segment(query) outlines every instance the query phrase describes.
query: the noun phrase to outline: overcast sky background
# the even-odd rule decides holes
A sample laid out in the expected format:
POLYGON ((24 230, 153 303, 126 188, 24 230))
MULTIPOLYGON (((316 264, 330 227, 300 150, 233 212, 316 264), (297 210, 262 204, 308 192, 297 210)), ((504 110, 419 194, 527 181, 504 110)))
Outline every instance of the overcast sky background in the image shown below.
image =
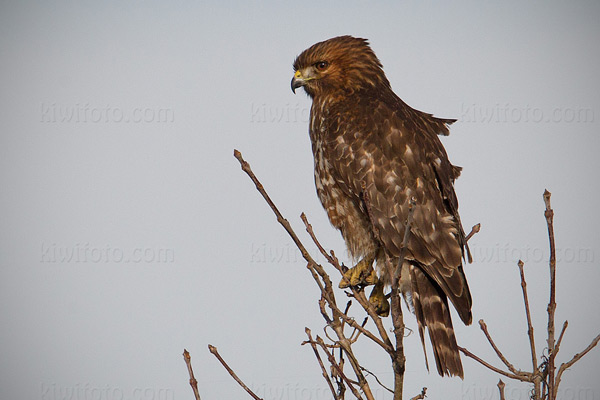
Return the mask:
MULTIPOLYGON (((182 352, 189 349, 203 399, 248 398, 206 349, 211 342, 249 385, 266 399, 322 399, 330 398, 311 349, 300 346, 306 325, 320 335, 323 322, 317 307, 318 291, 298 252, 231 154, 239 149, 305 243, 312 250, 298 215, 305 211, 323 244, 348 262, 341 237, 329 224, 315 194, 307 120, 311 101, 301 92, 294 96, 289 85, 294 57, 315 42, 345 33, 369 39, 396 93, 412 107, 443 117, 459 119, 443 142, 453 163, 465 167, 456 185, 465 230, 480 221, 483 229, 470 242, 475 262, 465 267, 474 300, 474 320, 485 319, 499 346, 519 369, 531 368, 516 260, 524 260, 539 354, 544 347, 548 285, 548 244, 542 196, 545 187, 552 192, 558 254, 557 325, 570 320, 557 362, 565 362, 600 333, 599 145, 600 111, 600 2, 475 2, 231 2, 226 5, 190 2, 12 2, 0 4, 0 399, 193 399, 182 352)), ((406 395, 414 396, 426 385, 430 399, 496 399, 498 376, 463 357, 465 381, 426 374, 418 334, 405 339, 407 355, 406 395)), ((564 399, 600 399, 600 349, 596 349, 563 376, 564 399)), ((500 367, 477 325, 464 327, 454 313, 458 342, 500 367)), ((359 353, 364 366, 392 386, 389 359, 365 339, 359 353)), ((510 399, 527 399, 526 386, 507 381, 510 399)), ((390 397, 373 382, 378 400, 390 397)), ((407 326, 416 329, 414 317, 406 315, 407 326)))

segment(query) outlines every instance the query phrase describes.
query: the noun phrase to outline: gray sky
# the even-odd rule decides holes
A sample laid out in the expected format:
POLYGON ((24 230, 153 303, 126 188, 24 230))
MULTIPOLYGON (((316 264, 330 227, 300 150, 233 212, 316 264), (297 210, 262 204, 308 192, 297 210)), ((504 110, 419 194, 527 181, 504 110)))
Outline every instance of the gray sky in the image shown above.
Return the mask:
MULTIPOLYGON (((596 2, 376 2, 231 3, 227 6, 192 2, 157 3, 141 1, 130 4, 119 2, 3 2, 0 6, 0 317, 0 399, 192 399, 182 352, 185 346, 191 353, 203 399, 247 398, 207 350, 207 343, 215 344, 241 377, 265 399, 328 399, 312 350, 300 346, 306 325, 319 334, 323 323, 317 308, 318 291, 294 247, 231 154, 238 148, 307 245, 299 214, 306 212, 323 244, 345 259, 340 233, 331 228, 315 194, 307 123, 310 100, 303 94, 292 95, 289 85, 294 57, 315 42, 343 34, 368 38, 397 94, 416 109, 459 120, 443 140, 452 162, 465 168, 456 186, 465 229, 480 221, 483 231, 471 240, 475 263, 465 267, 474 299, 474 320, 484 318, 505 354, 522 370, 530 365, 516 261, 521 257, 526 265, 538 350, 542 351, 546 320, 548 247, 542 197, 545 187, 552 192, 558 252, 557 324, 568 318, 570 324, 558 358, 563 363, 600 333, 600 283, 599 185, 600 69, 600 4, 596 2)), ((498 377, 465 358, 465 381, 426 374, 418 336, 407 337, 406 394, 415 394, 427 385, 430 398, 495 399, 498 377)), ((600 399, 600 349, 595 350, 563 376, 564 399, 600 399)), ((477 325, 464 328, 455 316, 459 343, 499 366, 477 325)), ((388 358, 366 342, 359 350, 365 366, 391 385, 388 358)), ((509 381, 507 392, 512 399, 527 399, 526 387, 509 381)), ((416 328, 414 317, 407 316, 408 327, 416 328)))

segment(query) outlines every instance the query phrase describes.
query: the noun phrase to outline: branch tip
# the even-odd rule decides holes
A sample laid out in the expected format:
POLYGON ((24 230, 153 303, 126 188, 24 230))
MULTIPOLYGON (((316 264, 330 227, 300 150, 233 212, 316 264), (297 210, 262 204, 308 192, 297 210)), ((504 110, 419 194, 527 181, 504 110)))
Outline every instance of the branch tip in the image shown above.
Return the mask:
POLYGON ((188 371, 190 379, 189 380, 190 385, 192 388, 194 394, 195 400, 201 400, 200 395, 198 389, 197 380, 195 379, 191 363, 191 357, 189 353, 185 348, 183 354, 188 371))
POLYGON ((505 383, 501 380, 503 379, 499 379, 497 386, 499 390, 500 400, 505 400, 505 383))

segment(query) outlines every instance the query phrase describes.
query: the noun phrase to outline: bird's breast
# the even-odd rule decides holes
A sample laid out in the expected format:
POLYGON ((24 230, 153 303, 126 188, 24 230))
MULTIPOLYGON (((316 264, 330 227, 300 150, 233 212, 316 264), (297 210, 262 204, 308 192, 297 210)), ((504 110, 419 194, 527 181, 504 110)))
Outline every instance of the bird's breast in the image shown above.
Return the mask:
POLYGON ((342 188, 341 183, 336 180, 335 164, 336 160, 328 158, 321 139, 317 136, 313 142, 315 171, 314 169, 315 183, 318 196, 325 210, 332 225, 340 230, 345 241, 350 255, 357 259, 373 253, 377 246, 372 231, 370 222, 359 206, 358 199, 346 193, 342 188))

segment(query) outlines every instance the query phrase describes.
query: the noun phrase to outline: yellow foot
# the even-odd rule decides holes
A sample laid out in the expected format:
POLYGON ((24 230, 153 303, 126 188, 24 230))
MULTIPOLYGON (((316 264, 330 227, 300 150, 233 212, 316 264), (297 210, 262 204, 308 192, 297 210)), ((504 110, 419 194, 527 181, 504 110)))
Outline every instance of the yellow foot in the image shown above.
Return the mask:
POLYGON ((383 288, 384 290, 384 285, 382 281, 378 280, 370 295, 369 300, 373 305, 378 315, 386 318, 389 314, 390 309, 390 305, 384 293, 383 288))
POLYGON ((339 284, 339 288, 343 289, 352 286, 364 285, 365 286, 374 285, 378 280, 376 273, 372 267, 374 259, 369 257, 365 257, 352 268, 348 269, 344 274, 339 284))

